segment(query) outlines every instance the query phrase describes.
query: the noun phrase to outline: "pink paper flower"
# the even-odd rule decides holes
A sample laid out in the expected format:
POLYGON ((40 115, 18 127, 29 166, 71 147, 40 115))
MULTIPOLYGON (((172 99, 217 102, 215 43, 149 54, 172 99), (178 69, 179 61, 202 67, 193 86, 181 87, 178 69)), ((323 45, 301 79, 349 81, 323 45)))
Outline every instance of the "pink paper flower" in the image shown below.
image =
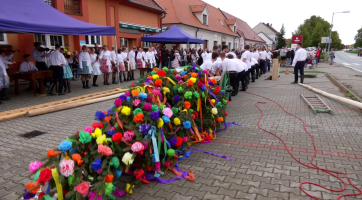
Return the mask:
POLYGON ((110 147, 103 145, 99 145, 98 148, 98 153, 101 153, 103 157, 103 155, 109 156, 113 154, 112 149, 110 147))
POLYGON ((176 79, 181 80, 181 77, 178 73, 175 77, 176 79))
POLYGON ((181 79, 178 83, 178 84, 182 84, 183 82, 181 79))
POLYGON ((60 163, 59 165, 60 169, 60 172, 63 176, 68 177, 74 173, 74 161, 72 160, 63 159, 60 163))
POLYGON ((131 149, 133 152, 138 153, 142 155, 143 154, 144 146, 142 143, 137 141, 138 142, 133 143, 131 147, 131 149))
POLYGON ((146 102, 150 102, 148 103, 152 102, 153 97, 151 96, 147 98, 146 101, 146 102))
POLYGON ((163 114, 167 116, 169 118, 171 118, 173 114, 173 113, 172 109, 171 109, 167 107, 162 110, 163 114))
POLYGON ((188 140, 188 137, 183 137, 183 141, 184 143, 188 142, 189 138, 188 140))
POLYGON ((44 165, 44 163, 43 162, 39 162, 35 161, 36 162, 31 162, 29 166, 29 171, 32 173, 36 171, 44 165))
POLYGON ((148 103, 145 103, 144 106, 144 110, 147 112, 151 110, 152 108, 152 104, 148 103))
POLYGON ((89 199, 94 200, 103 200, 101 196, 97 195, 97 197, 98 198, 94 199, 97 193, 97 191, 93 191, 95 192, 89 192, 89 196, 88 194, 89 198, 89 199))
POLYGON ((74 188, 77 192, 81 194, 82 197, 84 197, 88 194, 89 190, 89 183, 85 181, 74 187, 74 188))
POLYGON ((86 132, 90 133, 91 134, 93 130, 92 129, 90 126, 88 126, 83 130, 86 132))
POLYGON ((133 105, 137 107, 139 107, 139 106, 141 102, 139 99, 135 99, 133 102, 133 105))
POLYGON ((118 107, 122 106, 122 99, 116 99, 114 103, 116 107, 118 107))
POLYGON ((131 94, 130 91, 128 91, 125 93, 127 97, 128 95, 130 98, 131 94))
POLYGON ((123 136, 124 137, 126 141, 130 142, 133 138, 135 135, 134 131, 126 131, 123 136))

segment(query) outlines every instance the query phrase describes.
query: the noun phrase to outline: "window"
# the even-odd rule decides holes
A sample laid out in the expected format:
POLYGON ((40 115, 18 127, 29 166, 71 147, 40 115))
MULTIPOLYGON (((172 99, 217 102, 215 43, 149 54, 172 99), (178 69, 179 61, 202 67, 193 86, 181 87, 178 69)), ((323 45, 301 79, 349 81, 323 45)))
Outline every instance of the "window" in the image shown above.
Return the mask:
POLYGON ((214 41, 214 46, 218 46, 218 42, 216 41, 214 41))
POLYGON ((85 37, 86 41, 86 45, 89 46, 94 46, 95 42, 96 43, 100 46, 102 45, 101 37, 99 36, 92 36, 88 35, 86 36, 85 37))
POLYGON ((207 15, 203 14, 203 25, 207 25, 207 15))
POLYGON ((80 0, 64 0, 64 9, 65 13, 75 15, 81 15, 81 5, 80 0))
POLYGON ((44 34, 40 34, 38 35, 34 35, 34 42, 38 42, 42 44, 40 45, 44 47, 52 48, 56 45, 54 44, 59 44, 60 46, 64 46, 64 37, 61 35, 56 35, 44 34))
MULTIPOLYGON (((143 47, 145 48, 152 47, 152 43, 150 42, 143 42, 143 47)), ((152 35, 150 34, 144 34, 143 36, 145 37, 150 36, 152 35)))
POLYGON ((234 31, 232 32, 236 33, 236 26, 234 26, 234 31))
POLYGON ((232 50, 230 49, 232 49, 231 44, 231 42, 229 42, 228 49, 232 50))
POLYGON ((0 33, 0 44, 7 44, 7 35, 4 33, 0 33))
POLYGON ((224 26, 223 22, 220 20, 219 20, 222 25, 223 26, 224 26))
POLYGON ((52 6, 53 8, 54 6, 54 1, 52 0, 44 0, 44 2, 52 6))

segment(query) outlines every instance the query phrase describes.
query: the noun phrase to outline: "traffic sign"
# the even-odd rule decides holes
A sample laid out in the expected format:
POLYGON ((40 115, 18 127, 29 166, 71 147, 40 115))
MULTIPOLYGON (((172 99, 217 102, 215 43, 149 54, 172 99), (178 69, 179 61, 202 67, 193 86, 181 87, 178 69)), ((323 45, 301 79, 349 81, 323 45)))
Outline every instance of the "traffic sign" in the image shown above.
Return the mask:
POLYGON ((322 37, 322 39, 321 43, 332 43, 332 39, 331 38, 329 42, 329 37, 322 37))

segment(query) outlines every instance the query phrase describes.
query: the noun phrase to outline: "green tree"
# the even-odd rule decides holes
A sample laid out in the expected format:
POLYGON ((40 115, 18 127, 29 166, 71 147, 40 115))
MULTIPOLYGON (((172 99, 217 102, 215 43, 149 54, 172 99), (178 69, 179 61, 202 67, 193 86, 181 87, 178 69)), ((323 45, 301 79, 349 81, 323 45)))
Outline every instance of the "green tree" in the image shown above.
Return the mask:
POLYGON ((280 34, 278 36, 278 44, 277 49, 278 49, 282 48, 286 46, 285 37, 284 39, 285 31, 284 25, 283 23, 281 30, 280 29, 280 34))
POLYGON ((356 35, 354 39, 355 39, 356 42, 355 42, 354 46, 355 48, 360 47, 362 47, 362 28, 358 30, 356 35))
POLYGON ((320 22, 318 22, 315 27, 311 36, 311 40, 312 40, 311 46, 318 46, 321 42, 321 38, 325 36, 326 34, 324 30, 323 29, 322 23, 320 22))
POLYGON ((342 48, 342 43, 340 37, 339 39, 339 35, 337 31, 332 31, 332 39, 331 48, 334 48, 335 50, 338 49, 342 49, 341 46, 342 48))

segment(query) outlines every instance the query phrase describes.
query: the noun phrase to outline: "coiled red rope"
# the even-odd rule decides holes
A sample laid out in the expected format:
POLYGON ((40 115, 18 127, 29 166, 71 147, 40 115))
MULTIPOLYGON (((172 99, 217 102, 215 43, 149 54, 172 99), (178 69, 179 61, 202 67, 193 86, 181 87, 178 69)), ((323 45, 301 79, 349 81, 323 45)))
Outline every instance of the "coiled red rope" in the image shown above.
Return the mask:
POLYGON ((260 122, 263 116, 263 112, 261 108, 260 108, 258 104, 265 104, 268 102, 258 102, 254 105, 260 110, 261 114, 261 115, 258 122, 258 128, 274 136, 280 140, 283 144, 285 148, 288 152, 293 158, 296 161, 300 164, 309 168, 314 169, 320 170, 325 172, 340 180, 344 184, 344 188, 340 190, 334 190, 315 183, 309 182, 303 182, 300 184, 300 188, 305 194, 314 199, 319 199, 315 197, 314 197, 304 190, 302 186, 306 184, 310 185, 314 185, 322 188, 332 192, 341 192, 345 191, 347 186, 345 182, 340 178, 336 174, 341 174, 345 175, 347 180, 353 187, 357 189, 360 193, 356 194, 349 194, 339 195, 338 200, 344 197, 349 196, 357 196, 362 194, 362 190, 360 189, 350 182, 349 178, 347 173, 329 170, 321 168, 313 164, 313 160, 316 156, 317 152, 317 148, 314 141, 314 137, 310 134, 306 128, 305 121, 300 118, 290 113, 283 107, 278 103, 266 97, 259 95, 247 92, 243 92, 245 93, 263 98, 274 103, 280 107, 284 112, 291 116, 300 120, 303 124, 304 129, 308 134, 311 138, 314 149, 314 154, 310 162, 312 166, 311 166, 300 161, 290 152, 282 138, 281 138, 273 133, 264 129, 260 126, 260 122))

